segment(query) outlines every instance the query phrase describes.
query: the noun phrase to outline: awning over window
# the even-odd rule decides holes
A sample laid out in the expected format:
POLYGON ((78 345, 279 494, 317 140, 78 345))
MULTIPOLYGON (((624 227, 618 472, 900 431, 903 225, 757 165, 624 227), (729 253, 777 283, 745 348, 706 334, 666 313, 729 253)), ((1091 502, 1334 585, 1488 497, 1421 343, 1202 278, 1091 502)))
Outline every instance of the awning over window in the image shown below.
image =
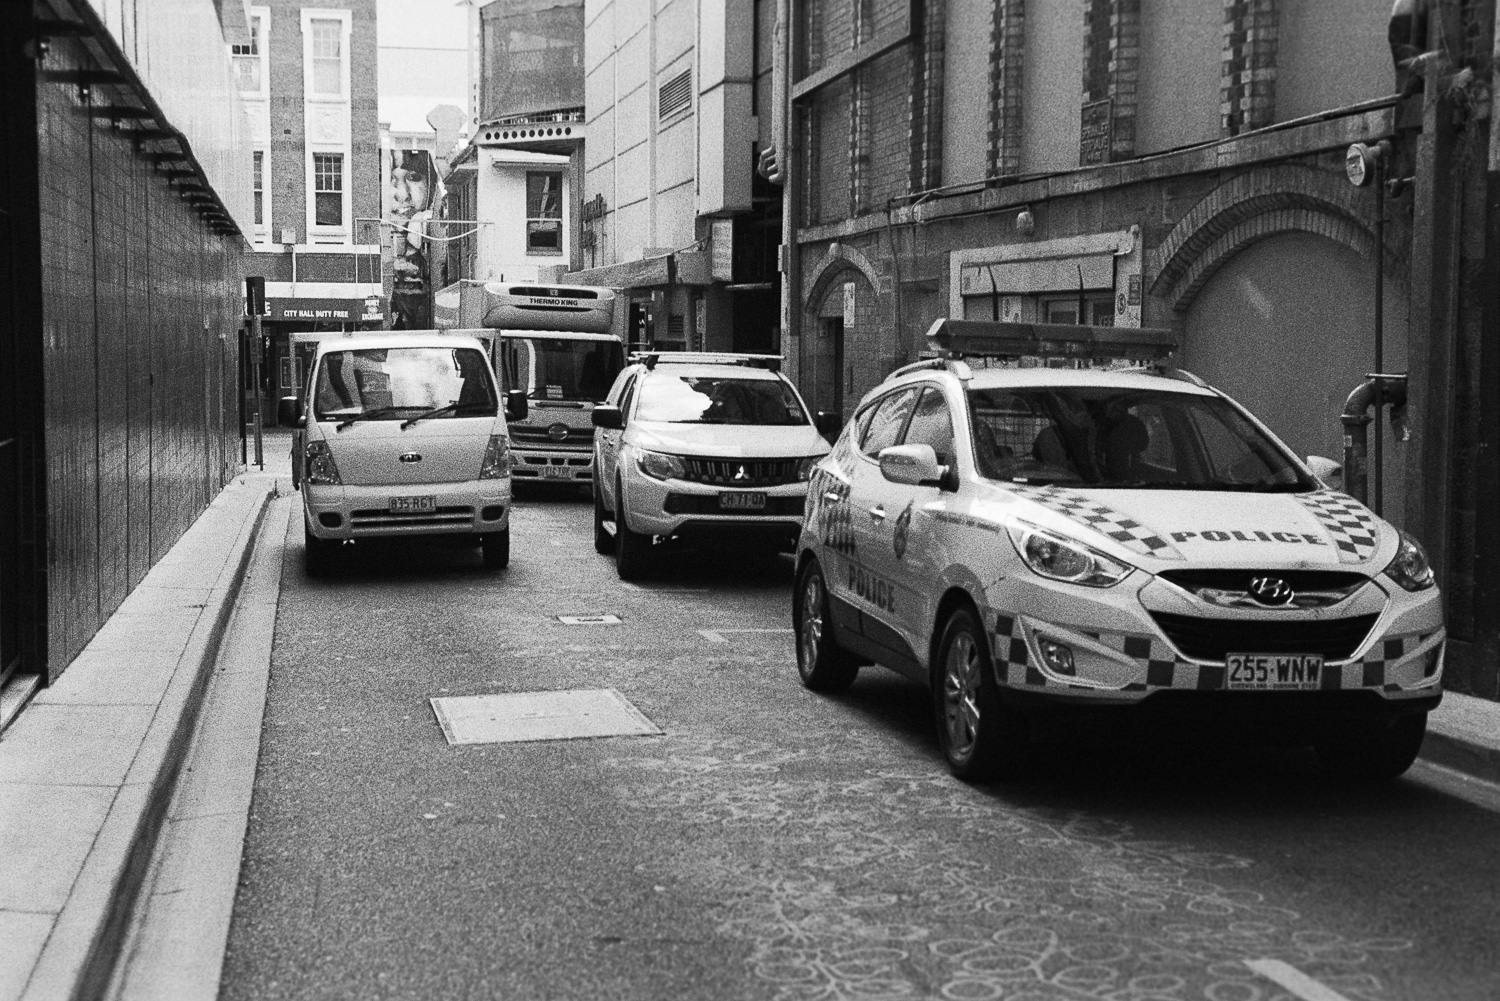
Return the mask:
POLYGON ((1114 253, 1098 253, 1078 256, 960 265, 960 289, 962 295, 1021 294, 1077 291, 1081 287, 1086 290, 1112 289, 1114 284, 1114 253))

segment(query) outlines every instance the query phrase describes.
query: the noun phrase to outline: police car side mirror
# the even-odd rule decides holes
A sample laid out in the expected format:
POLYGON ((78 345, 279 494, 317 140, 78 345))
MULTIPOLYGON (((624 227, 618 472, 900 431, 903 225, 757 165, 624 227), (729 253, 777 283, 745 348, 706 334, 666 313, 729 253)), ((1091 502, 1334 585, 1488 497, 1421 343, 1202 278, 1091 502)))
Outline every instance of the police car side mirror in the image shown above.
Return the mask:
POLYGON ((879 452, 878 459, 882 475, 886 480, 903 485, 933 485, 942 486, 946 481, 949 470, 947 466, 940 464, 932 447, 925 444, 890 446, 879 452))
POLYGON ((504 395, 506 416, 510 420, 521 420, 526 418, 529 412, 529 405, 525 390, 507 390, 504 395))
POLYGON ((295 395, 279 398, 277 405, 277 423, 284 427, 305 427, 305 422, 298 406, 298 399, 295 395))
POLYGON ((815 414, 815 426, 820 435, 831 442, 838 437, 842 429, 843 423, 841 414, 834 412, 820 411, 815 414))
POLYGON ((622 413, 617 406, 602 404, 595 407, 591 415, 592 425, 597 428, 609 430, 620 430, 623 426, 622 413))
POLYGON ((1343 471, 1340 463, 1322 456, 1311 455, 1306 458, 1306 464, 1316 477, 1333 490, 1343 491, 1343 471))

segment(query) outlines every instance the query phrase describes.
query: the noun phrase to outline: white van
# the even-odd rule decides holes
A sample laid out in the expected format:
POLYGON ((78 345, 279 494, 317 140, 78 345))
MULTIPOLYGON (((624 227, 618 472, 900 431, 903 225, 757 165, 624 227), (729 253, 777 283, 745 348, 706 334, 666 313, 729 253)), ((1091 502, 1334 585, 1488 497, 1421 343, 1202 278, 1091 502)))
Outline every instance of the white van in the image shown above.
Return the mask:
POLYGON ((478 338, 437 332, 375 332, 320 340, 302 397, 282 401, 281 421, 300 429, 300 448, 294 451, 303 499, 308 572, 323 572, 345 543, 363 538, 414 535, 468 535, 482 548, 485 566, 498 569, 508 564, 512 457, 505 418, 525 416, 525 394, 508 393, 504 413, 486 345, 478 338))

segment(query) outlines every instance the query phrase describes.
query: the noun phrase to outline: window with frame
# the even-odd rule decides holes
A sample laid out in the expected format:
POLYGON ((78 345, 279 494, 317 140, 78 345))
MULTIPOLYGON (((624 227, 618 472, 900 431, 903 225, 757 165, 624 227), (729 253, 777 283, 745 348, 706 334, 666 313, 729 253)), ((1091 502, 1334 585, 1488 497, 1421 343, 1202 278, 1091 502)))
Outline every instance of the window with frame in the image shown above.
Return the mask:
POLYGON ((264 212, 264 156, 263 151, 253 151, 253 199, 254 225, 261 228, 265 225, 264 212))
POLYGON ((312 94, 323 96, 340 96, 343 91, 343 22, 335 19, 311 19, 310 24, 311 41, 310 54, 312 73, 312 94))
POLYGON ((344 225, 343 165, 343 153, 313 153, 315 224, 319 226, 339 227, 344 225))
POLYGON ((899 441, 917 400, 920 386, 895 391, 878 403, 866 428, 860 450, 867 456, 876 457, 882 449, 896 445, 899 441))
POLYGON ((250 42, 246 44, 235 44, 231 46, 232 61, 238 88, 242 93, 261 93, 263 89, 263 70, 260 44, 263 20, 260 15, 252 15, 250 22, 250 42))
POLYGON ((526 246, 528 254, 562 254, 562 172, 526 172, 527 203, 526 246))
POLYGON ((932 447, 939 464, 951 466, 954 462, 955 446, 955 434, 949 406, 942 390, 929 385, 924 391, 918 404, 912 414, 902 443, 907 445, 924 444, 932 447))

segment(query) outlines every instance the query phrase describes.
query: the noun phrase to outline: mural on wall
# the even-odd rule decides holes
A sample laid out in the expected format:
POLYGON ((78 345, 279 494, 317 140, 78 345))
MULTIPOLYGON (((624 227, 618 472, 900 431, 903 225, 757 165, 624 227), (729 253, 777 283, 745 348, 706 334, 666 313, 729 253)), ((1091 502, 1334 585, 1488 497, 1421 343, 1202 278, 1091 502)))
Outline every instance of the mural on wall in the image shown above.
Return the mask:
POLYGON ((388 195, 387 221, 392 243, 392 329, 426 329, 432 326, 430 280, 427 259, 430 243, 428 236, 433 204, 441 198, 441 184, 432 153, 418 149, 393 149, 386 152, 389 158, 386 172, 388 195))

